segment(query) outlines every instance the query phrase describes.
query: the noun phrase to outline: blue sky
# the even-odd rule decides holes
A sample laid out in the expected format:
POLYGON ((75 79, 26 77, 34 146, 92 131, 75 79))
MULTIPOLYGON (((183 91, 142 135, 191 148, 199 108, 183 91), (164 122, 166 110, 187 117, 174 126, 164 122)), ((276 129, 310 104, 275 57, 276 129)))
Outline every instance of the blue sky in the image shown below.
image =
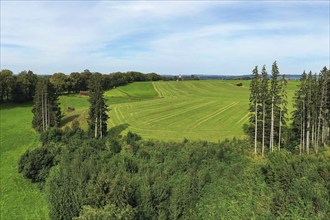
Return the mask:
POLYGON ((266 64, 269 70, 273 61, 277 60, 281 73, 290 74, 299 74, 304 70, 318 72, 325 65, 329 67, 330 53, 329 1, 53 1, 1 1, 1 69, 12 69, 15 73, 30 69, 39 74, 51 74, 57 72, 69 73, 86 69, 105 73, 134 70, 144 72, 156 72, 162 74, 215 74, 238 75, 251 73, 254 66, 266 64))

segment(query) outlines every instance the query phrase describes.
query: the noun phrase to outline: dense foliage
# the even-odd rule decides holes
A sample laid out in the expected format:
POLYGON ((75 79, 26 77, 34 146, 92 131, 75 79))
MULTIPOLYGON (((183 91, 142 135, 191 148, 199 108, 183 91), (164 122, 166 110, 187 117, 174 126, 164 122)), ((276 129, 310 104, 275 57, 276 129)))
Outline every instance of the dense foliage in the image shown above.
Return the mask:
MULTIPOLYGON (((244 218, 248 216, 267 219, 282 218, 311 218, 326 219, 330 212, 329 196, 330 192, 330 155, 328 150, 317 155, 296 156, 286 151, 274 152, 266 159, 252 158, 251 149, 246 147, 245 141, 235 140, 214 143, 203 141, 192 142, 185 139, 182 143, 140 140, 138 135, 130 132, 126 137, 114 136, 114 132, 110 131, 108 136, 102 139, 95 139, 76 126, 61 132, 51 129, 42 135, 43 147, 27 154, 37 154, 45 149, 53 153, 54 161, 53 166, 48 174, 48 163, 43 163, 38 167, 34 166, 37 172, 47 176, 45 189, 48 196, 51 219, 213 219, 244 218), (43 165, 46 171, 38 172, 43 165)), ((28 165, 34 157, 24 155, 20 163, 22 167, 28 165)))

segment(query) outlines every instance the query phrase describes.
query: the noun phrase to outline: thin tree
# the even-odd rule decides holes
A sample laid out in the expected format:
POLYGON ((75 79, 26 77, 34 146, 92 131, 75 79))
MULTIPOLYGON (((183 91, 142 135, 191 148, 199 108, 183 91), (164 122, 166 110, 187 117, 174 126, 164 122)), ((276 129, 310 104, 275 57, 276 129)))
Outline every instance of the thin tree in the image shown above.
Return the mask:
POLYGON ((258 71, 258 66, 257 66, 253 69, 252 74, 252 80, 250 86, 250 114, 251 112, 250 120, 254 125, 254 153, 257 154, 257 145, 258 125, 258 110, 260 91, 259 92, 260 81, 258 71))
POLYGON ((107 123, 108 117, 107 110, 108 112, 108 107, 105 102, 105 100, 103 94, 103 90, 102 75, 98 73, 94 73, 96 74, 93 74, 90 80, 89 87, 89 97, 90 95, 89 103, 90 101, 89 118, 88 122, 89 126, 89 129, 94 132, 94 137, 97 138, 101 138, 105 136, 107 131, 107 123))
POLYGON ((310 71, 307 78, 306 95, 306 101, 307 119, 306 138, 306 153, 309 154, 310 146, 310 140, 311 132, 310 134, 311 127, 311 123, 312 117, 311 119, 312 111, 312 72, 310 71))
POLYGON ((268 93, 268 76, 265 65, 264 65, 262 69, 262 74, 261 72, 262 78, 260 90, 260 99, 262 106, 262 157, 264 157, 265 153, 265 133, 266 115, 266 107, 268 99, 269 94, 268 93))
POLYGON ((279 118, 279 122, 278 141, 278 150, 280 150, 281 146, 281 140, 282 128, 286 123, 287 105, 288 104, 287 97, 286 89, 287 81, 285 78, 285 75, 282 75, 282 78, 280 82, 280 92, 279 100, 280 107, 279 118))
POLYGON ((275 115, 275 110, 278 106, 279 94, 278 96, 279 91, 278 80, 279 72, 278 67, 276 61, 275 61, 272 66, 271 83, 270 91, 271 103, 271 119, 270 134, 269 147, 272 152, 274 151, 274 133, 275 115))

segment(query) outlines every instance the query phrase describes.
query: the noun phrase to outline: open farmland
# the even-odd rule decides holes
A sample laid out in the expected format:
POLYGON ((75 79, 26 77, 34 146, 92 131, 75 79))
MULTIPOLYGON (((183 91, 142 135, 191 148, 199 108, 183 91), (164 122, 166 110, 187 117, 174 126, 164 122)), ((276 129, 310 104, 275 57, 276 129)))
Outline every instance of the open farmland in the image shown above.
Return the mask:
MULTIPOLYGON (((137 82, 110 90, 105 93, 109 107, 109 121, 108 126, 112 127, 123 124, 127 124, 126 132, 129 130, 139 134, 145 139, 176 140, 181 140, 184 138, 196 140, 200 139, 214 141, 222 140, 235 137, 240 138, 244 137, 243 126, 248 120, 249 85, 249 81, 241 81, 244 84, 241 87, 234 85, 240 81, 233 81, 228 80, 222 81, 208 80, 210 81, 193 81, 167 82, 163 81, 155 82, 137 82)), ((77 118, 83 127, 87 127, 86 119, 88 115, 88 97, 64 96, 59 99, 65 112, 65 107, 71 105, 77 109, 67 114, 63 122, 68 123, 77 118)), ((292 99, 297 83, 296 81, 289 81, 288 86, 289 111, 292 111, 292 99)))

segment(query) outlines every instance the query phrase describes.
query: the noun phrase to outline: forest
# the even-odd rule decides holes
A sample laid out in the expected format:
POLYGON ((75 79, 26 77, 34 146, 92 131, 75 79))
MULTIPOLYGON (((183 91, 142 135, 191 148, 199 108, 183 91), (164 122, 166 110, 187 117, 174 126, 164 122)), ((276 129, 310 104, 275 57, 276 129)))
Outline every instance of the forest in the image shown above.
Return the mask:
POLYGON ((264 65, 260 75, 256 66, 253 70, 250 84, 249 121, 244 126, 246 138, 236 138, 215 142, 205 140, 193 141, 185 138, 181 141, 164 141, 145 139, 133 132, 121 133, 126 128, 124 124, 109 128, 108 123, 110 106, 107 105, 104 95, 105 91, 134 81, 157 81, 162 79, 160 75, 131 72, 106 75, 87 71, 69 76, 58 74, 47 77, 36 76, 32 71, 23 72, 14 77, 10 70, 1 70, 1 101, 24 102, 33 100, 33 117, 31 125, 40 135, 37 147, 22 154, 18 162, 18 172, 40 188, 47 198, 50 219, 244 219, 248 218, 263 219, 327 219, 330 215, 330 161, 329 138, 330 85, 329 70, 325 67, 317 74, 303 72, 294 97, 294 108, 292 118, 288 118, 286 91, 287 79, 280 74, 275 61, 269 76, 264 65), (61 95, 89 90, 88 130, 82 129, 78 121, 74 121, 70 127, 58 128, 63 116, 58 97, 61 95))

